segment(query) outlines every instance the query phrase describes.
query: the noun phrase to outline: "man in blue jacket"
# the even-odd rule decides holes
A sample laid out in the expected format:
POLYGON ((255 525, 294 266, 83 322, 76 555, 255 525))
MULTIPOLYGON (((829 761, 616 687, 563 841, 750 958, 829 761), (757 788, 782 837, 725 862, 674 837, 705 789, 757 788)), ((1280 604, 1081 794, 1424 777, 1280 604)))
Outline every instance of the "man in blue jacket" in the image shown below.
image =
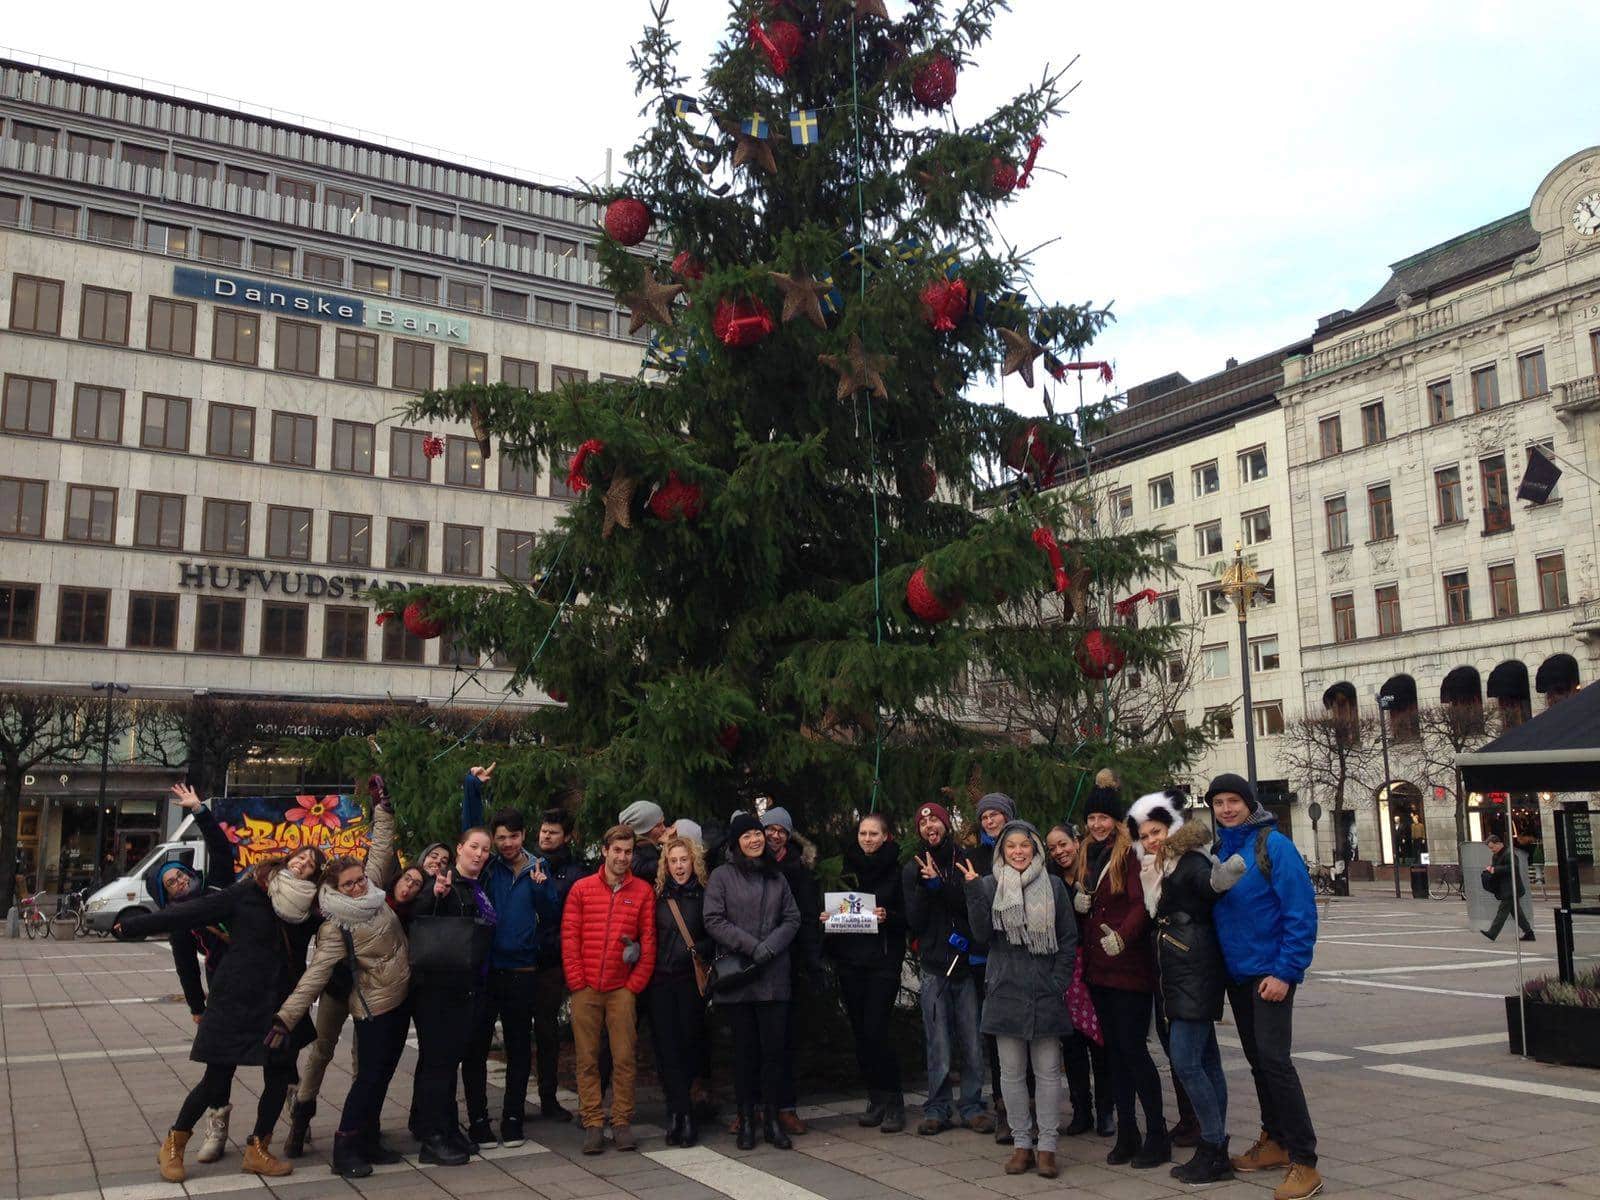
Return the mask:
POLYGON ((571 819, 564 809, 555 806, 542 812, 539 829, 539 850, 554 890, 552 916, 541 922, 534 1019, 541 1116, 546 1121, 571 1121, 572 1115, 557 1100, 557 1077, 559 1058, 559 1013, 567 994, 561 954, 561 917, 568 892, 576 881, 589 871, 585 863, 573 852, 571 819))
POLYGON ((1251 1068, 1262 1117, 1262 1130, 1251 1149, 1231 1162, 1241 1173, 1288 1166, 1287 1174, 1274 1200, 1305 1200, 1321 1191, 1322 1181, 1317 1169, 1316 1137, 1299 1077, 1291 1057, 1293 999, 1312 959, 1317 930, 1314 890, 1302 857, 1292 841, 1276 829, 1276 820, 1258 801, 1250 784, 1237 774, 1222 774, 1213 779, 1205 796, 1219 828, 1218 859, 1225 861, 1237 853, 1247 865, 1242 879, 1219 899, 1212 914, 1229 977, 1228 993, 1242 1045, 1251 1068))
POLYGON ((487 1058, 497 1018, 502 1026, 506 1067, 500 1141, 503 1146, 522 1146, 526 1095, 532 1066, 533 1026, 537 992, 541 924, 555 920, 555 890, 543 859, 530 854, 524 846, 526 833, 523 815, 516 808, 500 808, 487 823, 483 820, 484 796, 495 767, 473 767, 465 778, 461 828, 488 827, 497 853, 483 872, 482 885, 497 916, 489 959, 489 972, 481 1011, 475 1013, 474 1037, 461 1070, 469 1118, 468 1139, 481 1145, 496 1140, 487 1110, 487 1058))

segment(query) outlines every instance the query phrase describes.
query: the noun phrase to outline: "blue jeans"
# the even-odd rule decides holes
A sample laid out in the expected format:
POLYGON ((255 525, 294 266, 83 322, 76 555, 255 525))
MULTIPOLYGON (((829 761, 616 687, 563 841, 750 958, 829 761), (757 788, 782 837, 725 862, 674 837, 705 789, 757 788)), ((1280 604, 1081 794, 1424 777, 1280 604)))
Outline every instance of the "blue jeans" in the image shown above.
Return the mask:
POLYGON ((1203 1140, 1213 1145, 1220 1144, 1226 1135, 1227 1085, 1221 1063, 1214 1022, 1174 1019, 1170 1023, 1170 1060, 1174 1072, 1182 1083, 1194 1108, 1203 1140))
POLYGON ((959 1118, 964 1121, 984 1111, 982 1092, 985 1064, 978 1026, 978 1003, 972 979, 968 976, 955 980, 925 971, 921 973, 921 1003, 927 1052, 928 1078, 927 1098, 923 1106, 924 1116, 951 1121, 951 1073, 954 1052, 960 1055, 960 1077, 959 1118))

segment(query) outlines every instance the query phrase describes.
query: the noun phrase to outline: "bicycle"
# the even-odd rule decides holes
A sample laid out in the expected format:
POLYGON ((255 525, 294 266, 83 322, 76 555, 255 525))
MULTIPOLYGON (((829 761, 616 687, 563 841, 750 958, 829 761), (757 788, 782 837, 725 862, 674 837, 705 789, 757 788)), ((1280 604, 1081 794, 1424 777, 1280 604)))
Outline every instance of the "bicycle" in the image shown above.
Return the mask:
POLYGON ((1465 900, 1463 873, 1460 864, 1444 864, 1440 869, 1439 880, 1430 882, 1429 897, 1435 900, 1454 898, 1465 900))
POLYGON ((49 920, 40 907, 40 901, 47 894, 42 891, 20 901, 18 907, 22 925, 29 940, 39 937, 50 938, 52 934, 49 920))
POLYGON ((85 888, 78 891, 68 893, 63 896, 51 921, 51 927, 53 931, 60 925, 63 931, 59 936, 75 938, 84 934, 87 928, 87 917, 85 906, 89 890, 85 888))

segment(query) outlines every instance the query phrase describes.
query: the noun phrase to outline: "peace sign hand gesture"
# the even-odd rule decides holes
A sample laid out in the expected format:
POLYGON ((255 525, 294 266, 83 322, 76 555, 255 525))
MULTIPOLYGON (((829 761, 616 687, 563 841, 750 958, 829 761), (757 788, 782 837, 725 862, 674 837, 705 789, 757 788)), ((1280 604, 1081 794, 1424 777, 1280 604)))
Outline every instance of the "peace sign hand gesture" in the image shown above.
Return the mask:
POLYGON ((979 874, 973 867, 970 859, 966 858, 956 859, 956 864, 963 876, 965 882, 971 882, 976 881, 980 878, 979 874))
POLYGON ((926 856, 915 856, 915 860, 919 866, 921 877, 926 880, 932 880, 940 877, 930 851, 926 856))
POLYGON ((452 872, 447 869, 435 878, 434 887, 434 893, 436 897, 442 897, 448 894, 452 886, 452 872))

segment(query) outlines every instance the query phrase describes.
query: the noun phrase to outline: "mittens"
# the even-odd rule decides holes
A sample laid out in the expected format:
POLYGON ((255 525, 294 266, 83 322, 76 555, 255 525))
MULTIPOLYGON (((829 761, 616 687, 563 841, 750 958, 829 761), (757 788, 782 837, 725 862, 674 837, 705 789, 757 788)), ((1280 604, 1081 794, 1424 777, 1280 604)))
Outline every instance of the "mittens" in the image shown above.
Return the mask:
POLYGON ((1210 884, 1213 891, 1219 893, 1229 890, 1241 879, 1247 869, 1247 864, 1241 855, 1236 853, 1226 860, 1213 863, 1210 878, 1210 884))
POLYGON ((1121 937, 1107 925, 1101 923, 1100 928, 1102 933, 1101 944, 1104 953, 1109 957, 1116 957, 1121 954, 1124 949, 1124 943, 1121 937))
POLYGON ((1091 894, 1080 888, 1075 895, 1073 901, 1074 910, 1081 915, 1086 915, 1091 911, 1092 898, 1091 894))
POLYGON ((622 955, 623 962, 630 966, 637 964, 642 956, 642 946, 638 941, 624 934, 622 938, 624 947, 622 955))

